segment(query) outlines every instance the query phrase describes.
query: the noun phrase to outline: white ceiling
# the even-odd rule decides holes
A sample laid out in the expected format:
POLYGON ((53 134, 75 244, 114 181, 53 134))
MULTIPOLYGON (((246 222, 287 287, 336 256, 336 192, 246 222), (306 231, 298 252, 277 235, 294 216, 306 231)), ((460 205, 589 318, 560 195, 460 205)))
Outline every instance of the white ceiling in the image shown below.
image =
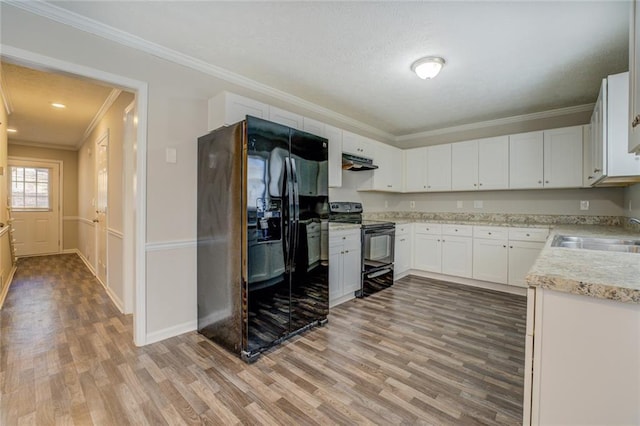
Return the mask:
POLYGON ((595 102, 602 77, 628 69, 628 2, 621 1, 401 2, 201 2, 183 1, 161 2, 89 2, 63 1, 55 5, 314 103, 396 136, 579 105, 595 102), (410 65, 421 56, 443 56, 447 63, 441 74, 432 81, 419 80, 410 70, 410 65))

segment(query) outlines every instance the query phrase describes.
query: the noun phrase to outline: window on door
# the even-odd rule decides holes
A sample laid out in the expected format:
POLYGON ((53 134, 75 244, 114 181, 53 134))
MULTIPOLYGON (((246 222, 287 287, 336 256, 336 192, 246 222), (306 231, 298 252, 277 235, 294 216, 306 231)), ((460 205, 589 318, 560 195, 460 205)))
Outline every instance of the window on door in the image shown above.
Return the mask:
POLYGON ((50 210, 51 206, 50 193, 50 169, 46 168, 24 167, 10 166, 11 192, 11 207, 15 210, 50 210))

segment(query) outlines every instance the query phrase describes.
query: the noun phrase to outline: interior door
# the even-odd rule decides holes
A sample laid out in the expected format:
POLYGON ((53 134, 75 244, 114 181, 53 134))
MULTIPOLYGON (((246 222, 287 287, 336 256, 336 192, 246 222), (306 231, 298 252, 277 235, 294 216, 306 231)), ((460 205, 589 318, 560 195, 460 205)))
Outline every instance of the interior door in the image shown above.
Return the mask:
POLYGON ((60 166, 59 162, 38 161, 23 159, 9 159, 9 194, 12 211, 16 256, 28 256, 59 253, 61 249, 60 190, 60 166))
POLYGON ((107 131, 96 143, 95 168, 96 168, 95 179, 95 218, 96 264, 94 265, 97 276, 105 286, 108 285, 107 268, 107 220, 108 198, 108 165, 109 143, 109 135, 107 131))

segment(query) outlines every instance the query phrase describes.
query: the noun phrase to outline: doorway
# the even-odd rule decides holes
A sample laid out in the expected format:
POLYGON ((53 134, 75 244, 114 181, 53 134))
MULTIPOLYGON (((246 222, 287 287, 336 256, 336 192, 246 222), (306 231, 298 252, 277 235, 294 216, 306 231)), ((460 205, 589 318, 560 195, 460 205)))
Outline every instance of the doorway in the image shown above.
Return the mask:
POLYGON ((12 226, 14 231, 13 238, 17 257, 21 257, 60 253, 62 245, 62 220, 60 212, 61 196, 61 181, 62 163, 57 161, 14 158, 8 158, 9 178, 9 199, 13 220, 12 226))
POLYGON ((123 216, 123 228, 134 231, 123 235, 124 247, 134 247, 132 263, 136 266, 126 270, 135 276, 124 276, 124 284, 133 284, 133 290, 125 289, 133 295, 133 329, 134 343, 138 346, 146 345, 146 257, 145 253, 146 229, 146 154, 148 98, 148 83, 132 79, 93 68, 83 66, 10 46, 3 46, 2 59, 25 66, 57 73, 62 73, 96 81, 131 92, 135 94, 135 110, 136 114, 135 143, 127 145, 123 153, 125 163, 132 161, 133 170, 126 174, 123 216), (135 206, 135 209, 128 208, 125 206, 135 206))

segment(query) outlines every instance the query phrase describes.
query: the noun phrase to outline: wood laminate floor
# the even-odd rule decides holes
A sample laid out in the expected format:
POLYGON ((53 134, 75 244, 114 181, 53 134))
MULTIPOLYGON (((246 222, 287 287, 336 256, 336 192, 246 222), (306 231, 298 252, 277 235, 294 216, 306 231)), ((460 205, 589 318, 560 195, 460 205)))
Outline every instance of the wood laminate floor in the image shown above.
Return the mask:
POLYGON ((490 425, 521 424, 526 298, 415 277, 404 278, 389 289, 363 300, 353 300, 331 310, 328 325, 298 336, 261 357, 255 364, 249 365, 193 332, 140 348, 132 344, 132 317, 120 315, 98 283, 75 254, 22 259, 0 316, 0 425, 45 424, 104 425, 159 424, 381 424, 490 425))

